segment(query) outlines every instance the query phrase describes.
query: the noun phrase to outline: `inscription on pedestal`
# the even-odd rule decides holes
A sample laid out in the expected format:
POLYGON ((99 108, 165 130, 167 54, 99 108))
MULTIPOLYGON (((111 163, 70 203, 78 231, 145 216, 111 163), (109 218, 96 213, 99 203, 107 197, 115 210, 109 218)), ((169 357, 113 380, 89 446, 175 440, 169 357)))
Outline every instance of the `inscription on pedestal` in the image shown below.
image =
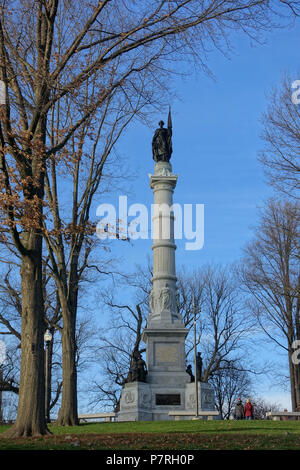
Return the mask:
POLYGON ((176 364, 178 361, 178 344, 176 343, 155 343, 154 348, 155 346, 155 364, 166 363, 172 364, 176 364))
POLYGON ((180 394, 156 394, 156 405, 162 405, 166 406, 169 405, 181 405, 180 394))

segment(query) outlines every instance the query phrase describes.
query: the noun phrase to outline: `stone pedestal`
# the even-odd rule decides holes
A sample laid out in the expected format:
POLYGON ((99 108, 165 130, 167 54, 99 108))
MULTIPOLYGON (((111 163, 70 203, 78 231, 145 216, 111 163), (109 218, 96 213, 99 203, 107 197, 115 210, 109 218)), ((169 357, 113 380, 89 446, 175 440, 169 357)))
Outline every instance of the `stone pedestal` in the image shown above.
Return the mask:
MULTIPOLYGON (((214 393, 212 387, 208 383, 198 382, 198 405, 199 411, 211 411, 215 410, 214 393)), ((196 392, 195 383, 190 383, 186 386, 185 395, 185 410, 190 412, 195 411, 196 407, 196 392)))
MULTIPOLYGON (((196 413, 196 394, 195 383, 186 382, 186 375, 178 375, 177 380, 172 383, 167 382, 165 374, 155 375, 157 383, 151 383, 133 382, 125 385, 122 392, 120 404, 120 411, 117 417, 117 421, 140 421, 163 420, 175 419, 169 416, 169 411, 185 411, 188 413, 186 417, 182 414, 181 419, 193 419, 190 413, 196 413)), ((211 386, 206 383, 198 382, 198 411, 215 411, 214 397, 214 393, 211 386)))
MULTIPOLYGON (((185 340, 189 330, 184 327, 178 308, 175 265, 174 214, 172 210, 174 189, 177 181, 177 175, 173 175, 171 165, 167 162, 158 162, 155 166, 154 175, 150 175, 150 186, 154 191, 153 240, 153 270, 152 287, 149 299, 150 312, 146 327, 143 333, 142 340, 146 343, 147 383, 133 382, 125 385, 122 392, 118 421, 151 420, 167 420, 172 419, 167 412, 177 410, 190 412, 196 409, 195 390, 195 384, 190 382, 190 377, 186 372, 185 340)), ((214 398, 211 386, 198 382, 199 410, 214 410, 214 398)))
POLYGON ((117 417, 117 421, 147 421, 152 420, 152 393, 151 389, 150 384, 141 382, 126 383, 123 389, 120 402, 120 411, 117 417))

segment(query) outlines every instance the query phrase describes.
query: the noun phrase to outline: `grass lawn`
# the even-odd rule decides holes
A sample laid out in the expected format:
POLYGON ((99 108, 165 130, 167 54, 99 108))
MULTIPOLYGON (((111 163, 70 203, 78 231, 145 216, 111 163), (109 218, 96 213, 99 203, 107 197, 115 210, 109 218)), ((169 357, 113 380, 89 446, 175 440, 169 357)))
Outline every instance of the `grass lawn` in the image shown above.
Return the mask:
POLYGON ((2 438, 1 434, 9 426, 0 426, 0 450, 24 449, 29 450, 69 449, 76 450, 176 450, 270 450, 290 450, 294 449, 300 450, 300 421, 204 421, 172 421, 150 422, 106 423, 105 422, 84 424, 74 427, 59 427, 54 424, 48 426, 53 435, 40 438, 30 438, 13 440, 2 438))

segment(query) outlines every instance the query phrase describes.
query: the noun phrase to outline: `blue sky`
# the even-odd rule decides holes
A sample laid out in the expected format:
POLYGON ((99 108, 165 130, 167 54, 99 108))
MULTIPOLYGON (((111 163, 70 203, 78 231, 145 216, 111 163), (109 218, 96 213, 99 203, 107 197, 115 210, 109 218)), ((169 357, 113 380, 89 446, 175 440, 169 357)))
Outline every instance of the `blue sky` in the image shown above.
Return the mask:
MULTIPOLYGON (((207 262, 230 263, 238 260, 242 253, 242 248, 252 235, 251 229, 257 221, 258 207, 272 194, 272 190, 266 183, 262 168, 257 160, 257 155, 263 144, 260 138, 262 128, 260 119, 267 106, 267 95, 272 87, 279 85, 283 72, 289 71, 294 80, 298 79, 300 22, 292 28, 279 30, 268 35, 265 45, 250 46, 248 39, 244 37, 233 42, 234 50, 229 60, 219 53, 211 53, 208 64, 215 76, 215 80, 201 72, 194 73, 185 78, 174 78, 170 84, 180 98, 172 101, 173 135, 173 153, 171 161, 174 173, 179 174, 173 202, 205 204, 205 241, 203 249, 198 251, 185 251, 184 242, 177 241, 176 263, 178 267, 184 265, 188 268, 196 268, 207 262)), ((135 177, 129 181, 129 203, 143 203, 149 207, 153 200, 148 174, 153 173, 154 163, 152 159, 151 144, 153 133, 160 119, 167 120, 168 108, 163 115, 157 115, 152 128, 139 123, 126 132, 119 143, 118 148, 122 155, 127 157, 135 177)), ((136 263, 145 264, 147 255, 152 256, 151 240, 137 240, 131 244, 115 241, 111 242, 113 252, 123 259, 128 270, 134 271, 136 263)), ((290 409, 289 394, 283 392, 280 387, 270 389, 268 382, 261 382, 259 391, 266 399, 277 402, 290 409)), ((275 353, 275 348, 271 345, 265 349, 266 358, 275 353)), ((115 202, 122 192, 108 196, 107 202, 115 202)))
MULTIPOLYGON (((259 137, 262 128, 260 119, 267 106, 267 94, 273 86, 279 85, 282 74, 285 70, 289 70, 295 79, 299 78, 296 72, 298 65, 297 59, 300 29, 298 23, 292 30, 279 30, 269 35, 267 44, 251 47, 246 37, 234 43, 235 49, 230 60, 218 53, 213 53, 210 57, 209 65, 215 76, 215 81, 203 73, 196 73, 184 79, 179 78, 173 79, 171 85, 181 98, 172 102, 173 132, 173 153, 171 161, 174 173, 179 176, 173 202, 198 204, 205 204, 205 241, 204 248, 197 252, 181 250, 178 242, 177 265, 186 263, 198 266, 207 261, 212 261, 225 263, 234 261, 240 256, 242 247, 251 236, 251 228, 257 220, 257 207, 272 194, 272 189, 267 186, 262 169, 257 160, 257 155, 263 144, 259 137)), ((151 151, 151 140, 158 121, 162 118, 166 121, 168 108, 163 115, 158 115, 151 129, 139 123, 129 130, 119 143, 119 151, 128 157, 132 171, 137 175, 130 183, 129 204, 137 202, 150 206, 153 200, 149 184, 148 173, 153 173, 153 163, 151 151)), ((133 246, 127 245, 116 248, 125 258, 133 264, 140 261, 146 250, 150 253, 151 241, 138 240, 133 246)))

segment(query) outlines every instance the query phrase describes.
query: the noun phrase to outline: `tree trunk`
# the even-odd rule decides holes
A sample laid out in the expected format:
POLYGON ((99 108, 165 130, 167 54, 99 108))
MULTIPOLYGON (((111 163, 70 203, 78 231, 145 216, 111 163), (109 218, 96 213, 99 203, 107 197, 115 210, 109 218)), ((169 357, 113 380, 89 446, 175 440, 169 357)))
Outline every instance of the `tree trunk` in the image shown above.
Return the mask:
POLYGON ((32 232, 30 233, 26 231, 23 242, 27 249, 30 250, 31 254, 22 256, 21 276, 22 280, 22 322, 21 355, 20 383, 18 409, 17 419, 13 427, 4 433, 5 436, 10 437, 34 436, 43 435, 48 433, 45 417, 45 395, 44 372, 44 349, 43 345, 44 327, 43 291, 42 284, 42 238, 40 234, 32 232))
POLYGON ((296 406, 298 409, 300 405, 300 364, 295 364, 293 365, 294 373, 295 390, 295 394, 296 406))
POLYGON ((66 266, 63 253, 61 254, 62 278, 64 282, 58 284, 58 291, 61 307, 63 319, 62 340, 62 362, 63 374, 62 397, 62 401, 57 420, 57 425, 72 426, 79 424, 77 402, 77 377, 76 354, 76 323, 77 313, 78 285, 79 281, 78 276, 78 256, 76 248, 70 263, 71 267, 69 275, 69 286, 67 286, 66 266))
POLYGON ((75 357, 76 359, 76 316, 71 313, 69 309, 66 310, 62 307, 63 319, 62 342, 62 359, 63 377, 62 400, 61 407, 59 411, 57 422, 58 425, 68 426, 79 425, 77 406, 77 373, 75 357))
POLYGON ((292 407, 292 411, 296 411, 295 410, 297 406, 296 389, 294 365, 292 361, 292 355, 293 351, 292 348, 289 347, 289 366, 290 380, 291 400, 292 407))

